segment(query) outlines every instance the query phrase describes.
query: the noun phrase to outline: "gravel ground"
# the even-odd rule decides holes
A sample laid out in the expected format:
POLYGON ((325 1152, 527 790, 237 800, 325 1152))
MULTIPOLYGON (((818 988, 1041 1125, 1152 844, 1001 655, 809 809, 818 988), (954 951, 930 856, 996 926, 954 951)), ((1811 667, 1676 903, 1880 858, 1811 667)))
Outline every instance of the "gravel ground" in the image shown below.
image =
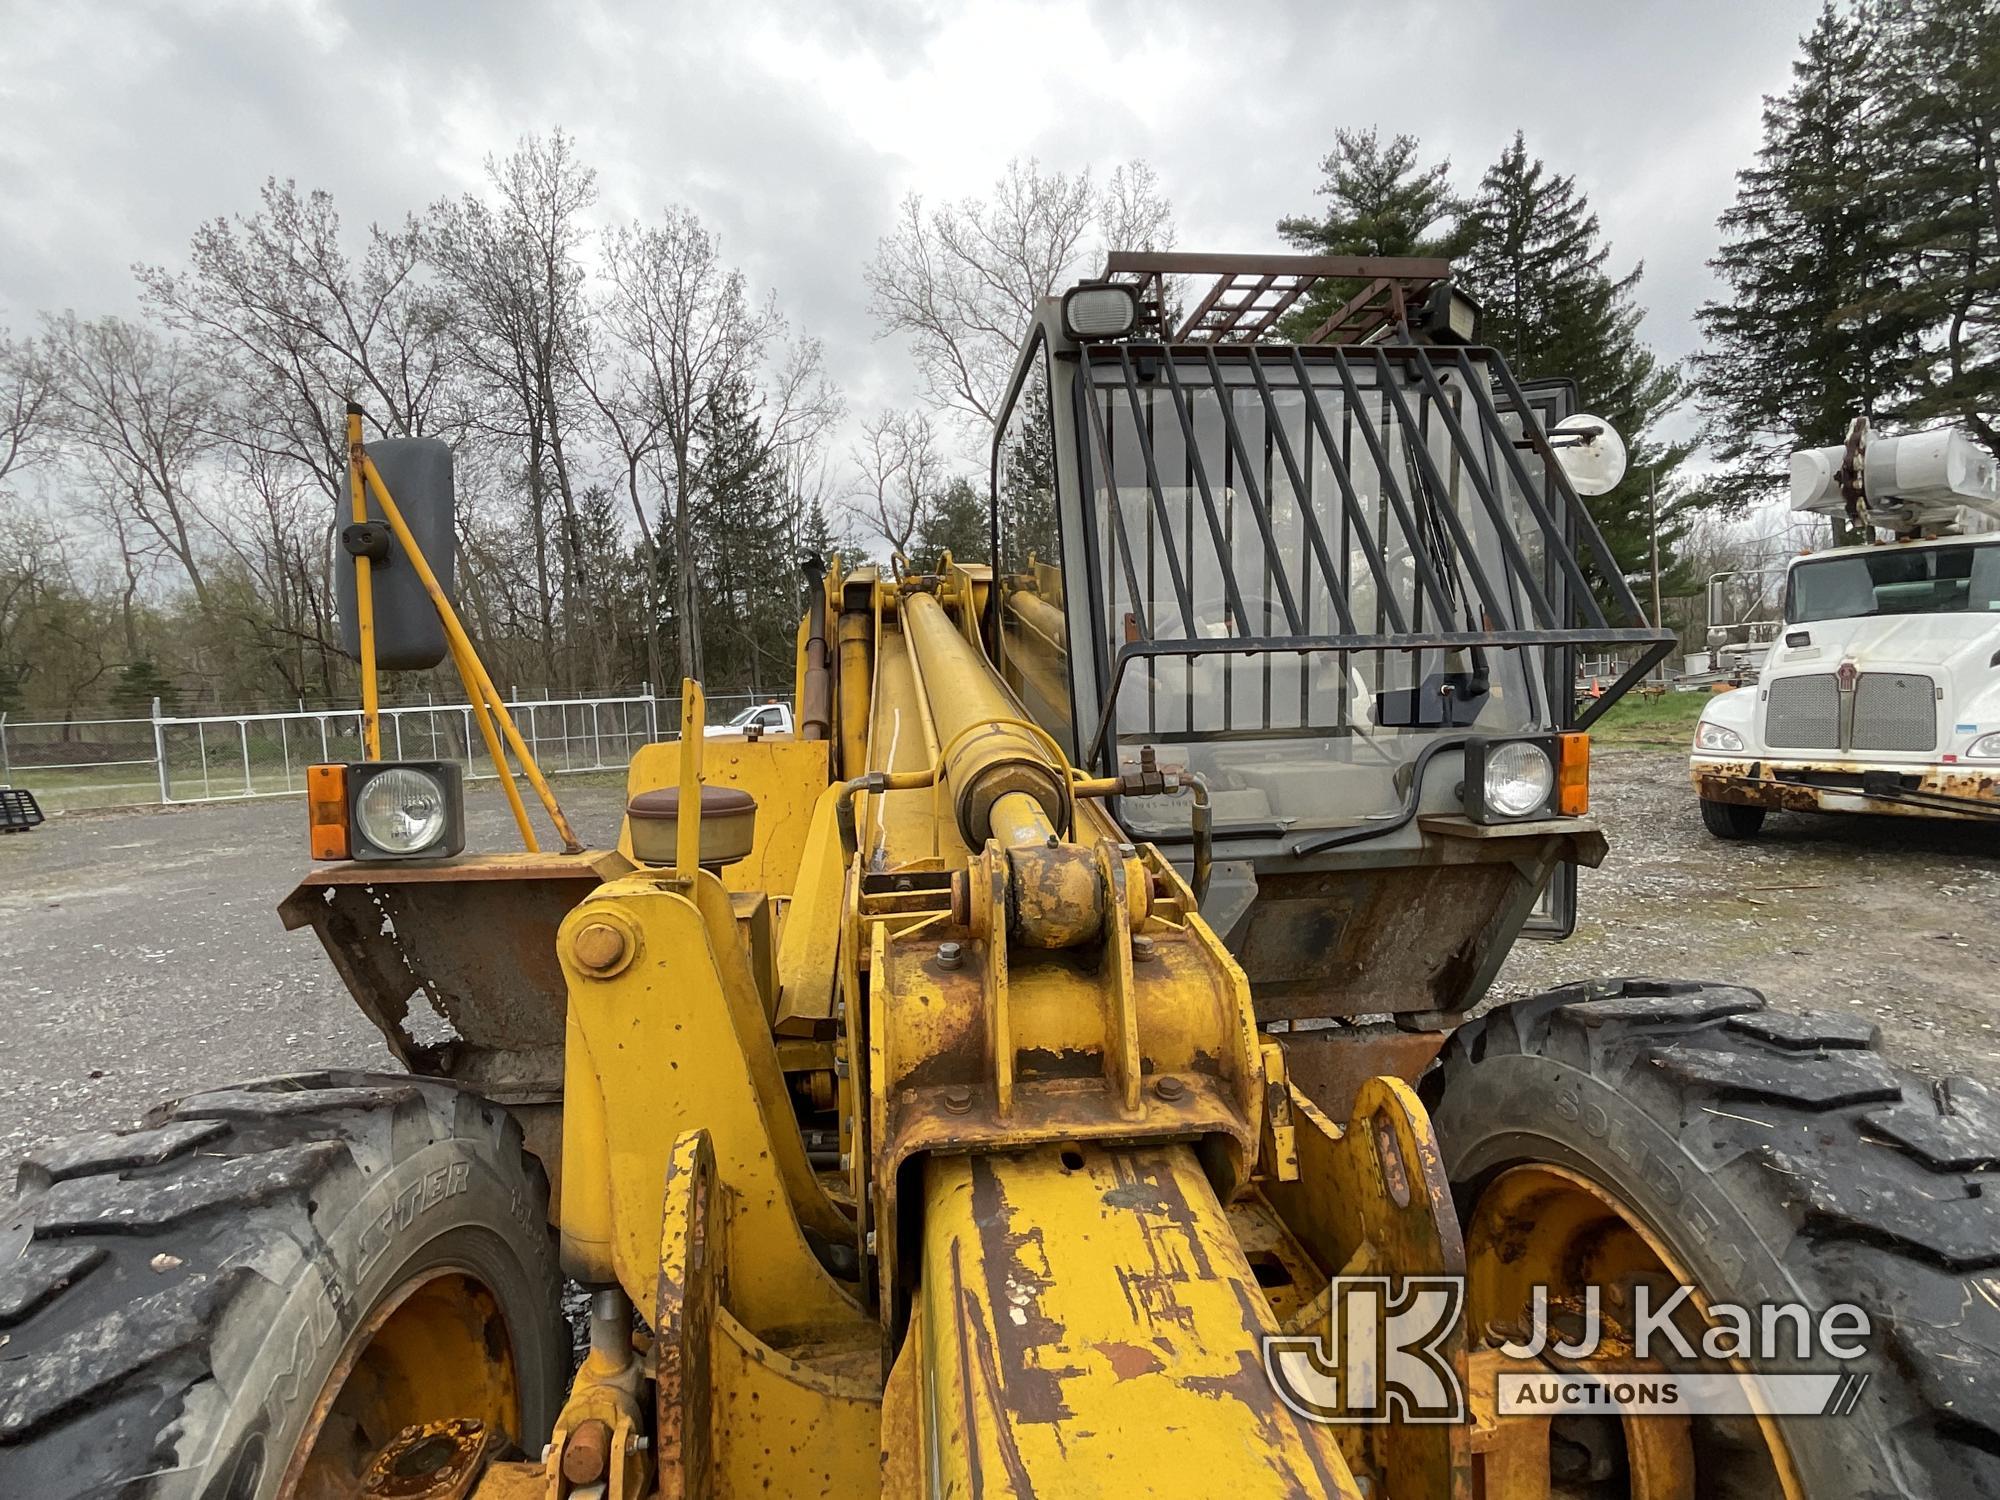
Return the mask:
MULTIPOLYGON (((305 863, 302 807, 292 799, 64 816, 29 834, 0 839, 0 1184, 23 1149, 48 1135, 127 1122, 159 1098, 206 1085, 322 1066, 386 1067, 388 1055, 346 996, 310 933, 284 934, 274 911, 305 863)), ((1778 1004, 1855 1010, 1882 1025, 1891 1056, 1924 1072, 2000 1076, 2000 837, 1987 828, 1896 818, 1773 816, 1757 843, 1725 845, 1703 832, 1679 754, 1606 750, 1597 759, 1595 797, 1614 848, 1603 870, 1584 873, 1578 935, 1566 944, 1522 944, 1503 971, 1498 993, 1511 996, 1579 978, 1633 973, 1725 979, 1760 987, 1778 1004)), ((622 793, 612 777, 563 782, 564 806, 587 841, 612 838, 622 793)), ((510 848, 505 809, 484 789, 472 799, 472 848, 510 848)))

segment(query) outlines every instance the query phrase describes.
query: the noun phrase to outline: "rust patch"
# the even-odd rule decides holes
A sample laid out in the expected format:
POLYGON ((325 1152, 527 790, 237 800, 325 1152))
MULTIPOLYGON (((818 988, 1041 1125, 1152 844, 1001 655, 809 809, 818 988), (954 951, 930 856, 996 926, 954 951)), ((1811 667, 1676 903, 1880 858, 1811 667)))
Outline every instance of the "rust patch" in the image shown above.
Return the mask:
MULTIPOLYGON (((975 1353, 988 1386, 1003 1401, 1007 1399, 993 1344, 987 1339, 979 1301, 964 1285, 962 1273, 962 1246, 955 1238, 952 1245, 952 1275, 954 1299, 960 1314, 960 1371, 971 1494, 983 1495, 983 1468, 979 1456, 977 1411, 971 1363, 975 1353)), ((1033 1500, 1035 1491, 1013 1436, 1011 1425, 1003 1420, 996 1426, 996 1441, 1013 1490, 1020 1500, 1033 1500)))
POLYGON ((1194 1213, 1179 1191, 1171 1173, 1158 1159, 1121 1154, 1113 1162, 1120 1181, 1102 1195, 1106 1207, 1134 1214, 1147 1254, 1148 1266, 1119 1270, 1119 1280, 1131 1312, 1156 1327, 1163 1324, 1193 1333, 1193 1312, 1180 1301, 1177 1288, 1193 1279, 1212 1280, 1215 1273, 1205 1246, 1199 1240, 1194 1213))
POLYGON ((1100 1342, 1092 1346, 1104 1355, 1119 1380, 1123 1381, 1164 1370, 1164 1363, 1151 1349, 1125 1342, 1112 1340, 1100 1342))
POLYGON ((1016 1230, 1013 1209, 990 1162, 982 1156, 971 1159, 973 1218, 980 1236, 999 1370, 996 1385, 1009 1410, 1022 1422, 1057 1424, 1073 1415, 1063 1399, 1062 1380, 1084 1373, 1074 1365, 1041 1363, 1045 1359, 1061 1356, 1066 1330, 1042 1310, 1042 1298, 1050 1283, 1051 1271, 1039 1226, 1016 1230))

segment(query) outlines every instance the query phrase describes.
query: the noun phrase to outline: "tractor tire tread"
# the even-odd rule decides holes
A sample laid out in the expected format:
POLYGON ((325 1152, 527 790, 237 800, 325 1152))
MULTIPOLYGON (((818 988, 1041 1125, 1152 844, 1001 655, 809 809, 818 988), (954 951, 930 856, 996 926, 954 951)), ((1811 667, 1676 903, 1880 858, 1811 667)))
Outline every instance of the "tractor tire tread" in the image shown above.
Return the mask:
POLYGON ((1775 1012, 1755 989, 1677 980, 1631 979, 1572 985, 1494 1008, 1457 1031, 1426 1081, 1450 1175, 1467 1211, 1478 1186, 1465 1172, 1491 1174, 1516 1110, 1523 1130, 1538 1131, 1577 1073, 1602 1086, 1592 1098, 1630 1102, 1644 1116, 1612 1119, 1604 1137, 1628 1155, 1653 1151, 1640 1141, 1647 1121, 1671 1144, 1647 1159, 1656 1181, 1682 1179, 1691 1209, 1702 1183, 1720 1189, 1792 1292, 1815 1307, 1850 1301, 1866 1310, 1878 1342, 1861 1425, 1825 1420, 1816 1430, 1832 1437, 1871 1431, 1881 1449, 1851 1463, 1843 1494, 1896 1496, 1953 1493, 2000 1496, 2000 1181, 2000 1094, 1971 1079, 1925 1082, 1883 1059, 1875 1026, 1836 1012, 1775 1012))
MULTIPOLYGON (((540 1165, 524 1153, 519 1128, 502 1108, 446 1083, 397 1075, 321 1073, 200 1093, 159 1106, 134 1132, 92 1132, 38 1148, 20 1166, 17 1198, 0 1224, 0 1324, 9 1345, 0 1361, 0 1493, 48 1496, 198 1494, 187 1455, 188 1433, 235 1398, 229 1390, 293 1288, 314 1278, 332 1287, 327 1237, 363 1200, 370 1182, 419 1152, 453 1140, 472 1142, 482 1159, 513 1164, 517 1219, 530 1217, 518 1201, 546 1188, 540 1165)), ((529 1256, 554 1289, 553 1249, 544 1245, 529 1256)))

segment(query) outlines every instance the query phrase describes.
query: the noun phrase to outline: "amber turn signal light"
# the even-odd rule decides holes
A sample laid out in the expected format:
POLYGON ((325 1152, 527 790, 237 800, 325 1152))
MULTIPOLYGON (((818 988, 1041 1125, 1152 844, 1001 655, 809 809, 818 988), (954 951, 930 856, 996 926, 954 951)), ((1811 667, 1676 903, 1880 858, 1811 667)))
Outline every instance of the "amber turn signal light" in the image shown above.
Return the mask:
POLYGON ((350 859, 351 848, 348 823, 347 766, 338 764, 309 765, 306 774, 311 856, 317 862, 350 859))
POLYGON ((1589 735, 1585 732, 1569 732, 1558 735, 1557 778, 1557 812, 1565 816, 1581 816, 1589 812, 1589 735))

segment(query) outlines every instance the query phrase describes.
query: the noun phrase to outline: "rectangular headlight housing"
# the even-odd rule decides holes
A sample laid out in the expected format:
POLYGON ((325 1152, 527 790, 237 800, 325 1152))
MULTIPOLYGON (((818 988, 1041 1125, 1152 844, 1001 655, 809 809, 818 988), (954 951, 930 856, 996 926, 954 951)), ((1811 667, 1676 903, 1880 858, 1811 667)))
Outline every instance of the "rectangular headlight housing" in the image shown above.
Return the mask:
POLYGON ((463 770, 456 762, 359 762, 340 767, 312 767, 307 782, 321 794, 309 796, 315 857, 344 857, 359 861, 400 861, 450 858, 464 848, 463 770), (345 855, 333 855, 340 842, 328 824, 336 806, 344 817, 345 855), (345 796, 335 803, 334 787, 341 786, 345 796), (324 773, 339 771, 339 778, 324 773))
POLYGON ((1481 737, 1469 740, 1465 747, 1462 798, 1465 814, 1474 823, 1491 824, 1535 821, 1558 816, 1562 800, 1562 736, 1552 734, 1539 736, 1481 737))
POLYGON ((1065 334, 1074 341, 1085 342, 1126 336, 1136 329, 1139 310, 1137 292, 1133 287, 1121 284, 1087 283, 1070 289, 1062 299, 1062 317, 1065 334))

